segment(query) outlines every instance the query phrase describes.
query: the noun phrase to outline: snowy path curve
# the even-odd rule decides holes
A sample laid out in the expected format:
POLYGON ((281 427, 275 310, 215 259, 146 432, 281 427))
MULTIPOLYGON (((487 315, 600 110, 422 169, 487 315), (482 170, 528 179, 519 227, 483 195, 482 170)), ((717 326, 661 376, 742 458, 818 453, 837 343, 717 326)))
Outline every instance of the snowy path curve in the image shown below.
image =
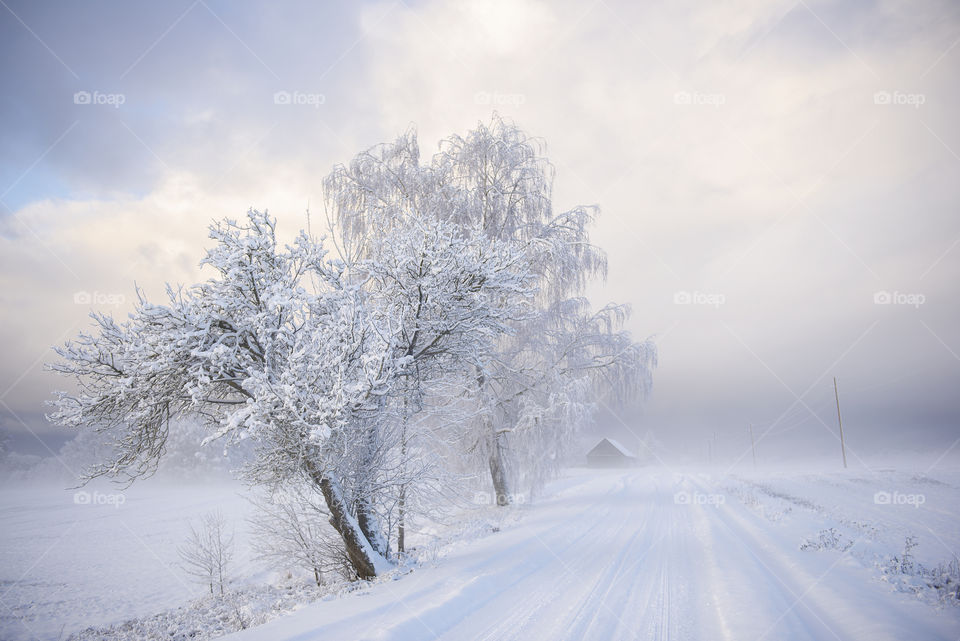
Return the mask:
POLYGON ((954 608, 939 612, 907 595, 895 593, 841 552, 818 556, 798 550, 796 535, 760 517, 701 478, 650 470, 580 476, 570 485, 534 507, 519 524, 453 551, 435 567, 424 567, 400 580, 378 583, 363 593, 312 605, 288 617, 230 636, 231 641, 386 640, 453 639, 460 641, 558 640, 701 639, 766 641, 820 639, 957 639, 960 635, 960 617, 954 608))

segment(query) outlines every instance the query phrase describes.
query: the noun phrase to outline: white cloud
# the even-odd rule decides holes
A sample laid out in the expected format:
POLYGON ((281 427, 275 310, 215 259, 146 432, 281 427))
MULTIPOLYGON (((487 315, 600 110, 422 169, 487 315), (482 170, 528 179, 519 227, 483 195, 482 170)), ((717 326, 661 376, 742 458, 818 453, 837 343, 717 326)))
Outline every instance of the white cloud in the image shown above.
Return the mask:
MULTIPOLYGON (((382 3, 359 8, 357 33, 313 56, 308 64, 285 48, 282 33, 259 33, 255 51, 283 76, 279 81, 251 62, 208 74, 231 78, 224 96, 195 95, 189 82, 181 105, 170 78, 172 114, 137 114, 131 125, 162 158, 157 183, 144 194, 37 202, 16 213, 43 241, 9 218, 0 253, 1 340, 11 346, 6 376, 13 379, 86 312, 71 302, 75 290, 131 293, 134 278, 153 295, 165 280, 194 282, 208 221, 255 207, 271 209, 292 232, 301 225, 307 197, 320 212, 320 181, 332 164, 417 124, 423 155, 430 155, 440 137, 464 131, 496 109, 545 140, 557 168, 556 205, 599 203, 605 212, 594 238, 611 253, 611 279, 595 296, 633 303, 637 335, 668 331, 650 419, 666 422, 682 398, 691 413, 709 416, 721 405, 732 416, 749 407, 766 417, 791 400, 781 384, 726 328, 735 331, 787 384, 801 392, 875 320, 882 320, 870 339, 838 366, 868 384, 895 378, 902 363, 930 362, 929 379, 913 379, 902 409, 957 382, 956 362, 907 310, 879 309, 869 301, 876 290, 919 291, 928 297, 921 317, 953 351, 960 351, 953 286, 960 273, 960 248, 947 251, 960 232, 957 216, 960 133, 956 121, 958 48, 950 50, 960 18, 950 3, 851 5, 841 3, 708 3, 697 8, 670 4, 507 1, 454 3, 427 0, 417 4, 382 3), (722 309, 679 308, 671 302, 677 290, 723 293, 722 309), (275 106, 273 91, 323 92, 322 109, 275 106), (874 103, 877 91, 924 95, 923 105, 874 103)), ((41 396, 49 383, 30 376, 16 390, 25 406, 41 396)), ((317 39, 340 25, 318 19, 317 39)), ((152 155, 131 137, 130 144, 152 164, 152 155)))
MULTIPOLYGON (((605 212, 595 236, 611 253, 611 280, 597 295, 635 304, 634 330, 641 335, 674 327, 665 340, 658 396, 663 421, 683 398, 706 417, 720 404, 747 406, 758 398, 729 372, 742 371, 778 404, 784 387, 724 326, 738 327, 744 338, 798 394, 879 316, 869 297, 879 283, 892 282, 926 291, 941 302, 928 319, 956 313, 950 286, 960 253, 921 280, 920 276, 959 228, 946 203, 956 202, 957 186, 942 175, 942 167, 956 162, 936 136, 960 148, 952 107, 958 97, 947 77, 957 66, 956 55, 921 77, 946 47, 958 21, 889 4, 865 15, 831 4, 771 6, 767 3, 710 4, 693 12, 660 5, 551 3, 547 14, 538 3, 511 2, 518 15, 503 20, 499 38, 488 38, 487 22, 442 2, 425 2, 369 29, 372 87, 378 94, 383 126, 397 128, 412 120, 421 124, 421 146, 428 151, 437 137, 487 118, 492 106, 546 140, 558 169, 557 198, 560 205, 599 201, 605 212), (680 288, 725 292, 728 301, 719 317, 672 306, 672 293, 680 288), (883 87, 928 94, 922 110, 874 104, 874 92, 883 87), (524 97, 513 104, 472 104, 471 96, 493 92, 524 97), (919 206, 916 177, 924 175, 941 199, 919 206)), ((865 380, 891 379, 899 359, 920 352, 944 374, 952 365, 943 348, 930 342, 918 322, 905 326, 885 319, 870 346, 852 354, 841 366, 865 380)), ((960 346, 960 335, 941 321, 949 343, 960 346)), ((754 411, 769 414, 771 404, 760 401, 754 411)))

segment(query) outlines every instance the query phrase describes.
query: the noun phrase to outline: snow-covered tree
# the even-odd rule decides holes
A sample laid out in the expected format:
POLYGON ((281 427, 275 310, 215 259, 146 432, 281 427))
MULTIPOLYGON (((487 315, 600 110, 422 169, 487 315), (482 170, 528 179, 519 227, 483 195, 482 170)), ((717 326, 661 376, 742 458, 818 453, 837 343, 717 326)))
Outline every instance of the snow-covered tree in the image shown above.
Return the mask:
POLYGON ((102 432, 111 448, 89 474, 135 478, 152 473, 170 444, 170 421, 193 416, 206 431, 206 441, 254 443, 245 478, 273 489, 303 482, 318 491, 357 577, 373 577, 388 567, 393 540, 402 550, 408 517, 441 495, 443 459, 459 444, 459 455, 473 453, 488 469, 500 503, 509 498, 510 476, 536 484, 557 468, 572 431, 591 416, 596 398, 625 399, 646 391, 656 356, 650 343, 635 343, 622 328, 627 308, 613 305, 593 311, 581 295, 586 282, 607 272, 605 255, 590 243, 588 229, 597 210, 581 206, 558 214, 551 207, 553 171, 538 142, 496 116, 491 125, 445 141, 430 162, 421 163, 414 131, 335 168, 323 183, 330 242, 301 231, 288 246, 277 241, 275 222, 265 213, 250 210, 245 221, 226 220, 209 228, 213 245, 202 262, 214 275, 198 285, 168 289, 165 304, 152 303, 138 290, 138 304, 126 322, 94 313, 95 330, 56 350, 62 359, 51 369, 79 380, 77 393, 59 393, 51 418, 60 424, 102 432))
MULTIPOLYGON (((511 328, 459 363, 474 367, 457 369, 476 405, 473 435, 465 438, 465 449, 486 460, 499 503, 509 498, 508 471, 511 464, 505 451, 509 433, 517 446, 536 437, 538 447, 526 450, 537 453, 522 467, 555 470, 572 427, 582 424, 590 415, 594 395, 616 390, 630 396, 646 391, 655 356, 651 343, 634 344, 622 329, 626 308, 613 305, 593 313, 580 296, 589 279, 606 274, 606 256, 589 242, 588 230, 597 208, 579 207, 557 214, 552 207, 553 168, 542 153, 542 145, 496 115, 489 127, 483 124, 463 138, 454 135, 443 142, 439 152, 430 162, 422 164, 415 132, 409 131, 392 143, 380 145, 357 156, 350 164, 337 167, 325 181, 325 204, 341 255, 349 262, 391 253, 383 234, 410 221, 439 220, 457 229, 511 245, 526 261, 537 292, 527 313, 509 323, 511 328), (617 379, 613 388, 600 390, 603 379, 617 379), (541 452, 551 452, 545 462, 541 452)), ((399 322, 412 328, 403 334, 406 340, 421 340, 417 281, 418 275, 412 273, 404 285, 381 279, 373 290, 392 298, 408 315, 399 322)), ((408 388, 411 394, 422 396, 419 384, 408 388)), ((431 372, 420 369, 420 381, 431 378, 431 372)), ((541 479, 548 474, 537 472, 529 476, 541 479)), ((452 376, 448 362, 441 371, 452 376)))
POLYGON ((543 153, 543 144, 495 114, 489 125, 481 124, 464 137, 454 135, 444 141, 432 164, 450 190, 456 188, 459 206, 442 211, 462 226, 479 226, 487 236, 521 247, 535 275, 538 294, 534 312, 510 333, 502 336, 496 356, 477 377, 478 397, 485 409, 478 424, 477 440, 472 449, 485 455, 499 504, 510 500, 509 467, 537 482, 557 469, 572 430, 590 419, 598 395, 612 402, 626 402, 647 393, 657 356, 652 341, 634 342, 623 328, 629 310, 623 305, 609 305, 594 313, 581 294, 592 278, 604 278, 608 269, 605 254, 590 242, 589 228, 598 213, 598 208, 580 206, 558 213, 552 208, 553 168, 543 153), (509 440, 515 445, 508 458, 509 440))
MULTIPOLYGON (((374 306, 386 315, 380 323, 397 327, 402 353, 424 353, 405 382, 400 406, 396 412, 402 432, 400 439, 400 466, 406 468, 410 459, 407 444, 418 440, 418 435, 409 431, 410 424, 427 425, 429 421, 415 420, 413 415, 422 410, 427 388, 453 390, 457 397, 476 392, 474 382, 488 371, 505 330, 514 331, 533 311, 535 277, 528 263, 528 252, 517 243, 489 236, 476 218, 461 210, 475 206, 475 198, 454 180, 442 164, 421 164, 415 132, 408 131, 394 142, 380 145, 358 155, 350 164, 337 167, 325 181, 325 203, 333 234, 344 261, 351 263, 373 260, 381 267, 371 272, 370 291, 382 304, 374 306), (424 254, 419 246, 427 237, 403 236, 414 243, 408 247, 394 239, 394 230, 406 231, 410 229, 439 229, 448 234, 480 238, 512 248, 511 267, 517 275, 510 295, 521 295, 526 306, 501 306, 499 332, 480 334, 452 343, 460 349, 453 353, 447 345, 437 350, 431 345, 446 334, 445 325, 460 326, 476 312, 465 307, 452 310, 445 308, 450 297, 436 294, 444 291, 457 292, 471 284, 449 279, 455 272, 441 265, 410 259, 424 254)), ((403 531, 408 502, 405 482, 397 501, 399 531, 403 531)), ((403 543, 398 531, 398 546, 403 543)))
POLYGON ((508 329, 507 320, 515 318, 527 294, 523 262, 509 246, 477 234, 467 235, 437 219, 400 227, 384 236, 397 253, 351 263, 327 259, 322 245, 301 232, 292 244, 282 248, 276 239, 275 222, 265 213, 250 211, 244 224, 229 220, 210 227, 215 244, 202 263, 215 271, 215 277, 189 288, 169 289, 167 305, 152 304, 140 293, 138 306, 123 324, 106 315, 94 314, 97 334, 87 334, 57 350, 62 360, 51 368, 79 380, 79 393, 59 393, 52 419, 61 424, 108 432, 116 446, 114 457, 91 470, 92 475, 125 475, 131 479, 151 473, 165 450, 171 419, 190 414, 206 420, 211 436, 232 442, 254 438, 257 453, 246 471, 249 480, 276 486, 300 477, 314 484, 323 494, 334 526, 359 577, 372 577, 386 568, 390 552, 375 510, 376 475, 391 444, 380 420, 395 386, 424 361, 463 358, 508 329), (424 278, 421 322, 408 337, 404 309, 391 307, 368 283, 379 280, 404 283, 411 273, 424 278))

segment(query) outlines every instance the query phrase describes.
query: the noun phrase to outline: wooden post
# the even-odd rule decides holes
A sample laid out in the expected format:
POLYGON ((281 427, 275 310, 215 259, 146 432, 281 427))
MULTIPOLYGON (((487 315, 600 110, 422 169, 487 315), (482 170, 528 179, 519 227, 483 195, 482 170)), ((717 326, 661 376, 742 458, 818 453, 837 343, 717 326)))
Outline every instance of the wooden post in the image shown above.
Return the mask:
POLYGON ((844 468, 847 469, 847 462, 845 454, 845 447, 841 416, 840 411, 838 391, 836 376, 834 377, 835 397, 836 399, 839 429, 840 433, 841 446, 844 468))
POLYGON ((753 432, 752 428, 752 424, 750 424, 749 428, 751 440, 751 445, 753 461, 753 467, 756 471, 756 460, 755 445, 753 432))

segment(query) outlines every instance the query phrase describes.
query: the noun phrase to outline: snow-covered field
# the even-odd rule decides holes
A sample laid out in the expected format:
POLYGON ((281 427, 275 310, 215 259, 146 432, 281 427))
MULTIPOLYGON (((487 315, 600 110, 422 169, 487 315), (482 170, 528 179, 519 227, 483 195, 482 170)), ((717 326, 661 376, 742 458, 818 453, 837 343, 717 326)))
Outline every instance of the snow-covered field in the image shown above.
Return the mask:
MULTIPOLYGON (((553 483, 536 503, 515 507, 499 531, 444 547, 436 559, 350 592, 306 605, 294 613, 228 637, 237 641, 299 639, 835 639, 957 639, 960 635, 956 575, 943 590, 932 587, 956 570, 947 567, 960 547, 960 474, 952 471, 925 474, 888 470, 810 475, 787 473, 732 477, 651 469, 601 472, 575 470, 553 483), (905 559, 904 550, 908 536, 916 539, 905 559)), ((73 504, 73 491, 7 489, 0 493, 0 577, 3 587, 0 639, 57 639, 88 625, 121 621, 184 604, 202 592, 176 569, 176 548, 186 532, 186 519, 218 506, 239 524, 248 507, 232 485, 181 488, 152 486, 149 481, 126 491, 122 506, 73 504)), ((240 561, 249 581, 268 581, 265 574, 248 560, 240 561)))
POLYGON ((146 481, 125 489, 105 483, 76 490, 54 486, 8 485, 0 494, 0 640, 59 639, 90 625, 101 625, 135 617, 148 616, 203 595, 203 588, 194 583, 179 567, 177 548, 187 538, 190 520, 217 508, 237 524, 238 567, 249 566, 243 518, 251 506, 239 493, 245 488, 228 482, 179 486, 168 483, 146 481))

